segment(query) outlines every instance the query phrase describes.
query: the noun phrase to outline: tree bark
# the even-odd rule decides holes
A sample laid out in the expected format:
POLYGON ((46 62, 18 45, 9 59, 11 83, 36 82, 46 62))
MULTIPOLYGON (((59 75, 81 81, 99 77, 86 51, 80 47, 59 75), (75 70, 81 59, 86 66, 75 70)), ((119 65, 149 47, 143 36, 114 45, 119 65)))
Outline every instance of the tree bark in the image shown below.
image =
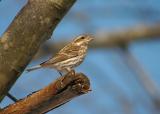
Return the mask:
POLYGON ((0 40, 0 102, 12 86, 14 83, 18 78, 26 66, 30 61, 37 51, 40 45, 45 41, 50 38, 51 35, 56 26, 60 21, 76 0, 29 0, 27 4, 24 7, 18 14, 13 21, 4 34, 0 40))
POLYGON ((43 114, 55 108, 56 108, 69 101, 73 98, 86 93, 90 90, 90 84, 89 80, 84 74, 80 73, 75 74, 73 71, 69 73, 53 82, 49 85, 42 89, 38 91, 19 101, 14 104, 10 105, 2 110, 1 112, 0 110, 0 114, 43 114))

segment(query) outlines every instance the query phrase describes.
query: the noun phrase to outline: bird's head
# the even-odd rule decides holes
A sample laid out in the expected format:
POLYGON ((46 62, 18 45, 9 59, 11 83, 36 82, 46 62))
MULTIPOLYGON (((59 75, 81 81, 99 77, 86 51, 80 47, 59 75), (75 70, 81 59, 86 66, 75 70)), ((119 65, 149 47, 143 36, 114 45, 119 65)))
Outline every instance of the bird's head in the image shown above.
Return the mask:
POLYGON ((89 42, 93 40, 93 37, 89 35, 81 35, 77 37, 76 37, 73 42, 77 44, 78 45, 87 45, 89 42))

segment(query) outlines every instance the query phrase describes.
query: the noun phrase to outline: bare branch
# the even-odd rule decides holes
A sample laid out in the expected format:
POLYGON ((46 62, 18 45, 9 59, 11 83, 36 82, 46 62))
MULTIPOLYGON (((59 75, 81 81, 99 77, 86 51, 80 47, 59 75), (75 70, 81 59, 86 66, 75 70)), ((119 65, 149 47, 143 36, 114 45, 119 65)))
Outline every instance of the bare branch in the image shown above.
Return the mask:
MULTIPOLYGON (((155 39, 160 37, 160 24, 152 25, 142 25, 136 26, 132 28, 123 29, 119 31, 107 32, 95 35, 95 37, 96 37, 92 43, 91 48, 105 48, 118 47, 116 46, 127 44, 133 41, 138 41, 143 40, 141 41, 146 41, 146 39, 155 39)), ((62 42, 54 43, 48 43, 42 46, 38 52, 36 56, 37 57, 48 54, 48 52, 51 53, 51 52, 53 53, 63 47, 69 41, 65 41, 63 40, 62 42), (46 50, 47 48, 47 52, 46 50)))
POLYGON ((37 51, 40 45, 45 41, 50 38, 51 35, 56 26, 60 21, 76 0, 29 0, 28 2, 15 18, 9 27, 0 40, 0 101, 2 100, 8 91, 22 72, 26 66, 30 61, 37 51))
POLYGON ((156 25, 149 26, 145 25, 138 25, 134 27, 130 28, 123 29, 119 31, 107 32, 104 33, 99 35, 99 36, 95 41, 92 46, 93 47, 115 47, 120 46, 125 44, 129 44, 130 42, 137 41, 146 41, 148 39, 155 39, 159 37, 160 37, 160 31, 159 33, 160 25, 160 24, 156 24, 156 25))
POLYGON ((146 92, 150 97, 157 109, 158 108, 160 107, 160 91, 157 84, 155 82, 151 77, 149 73, 144 69, 138 61, 133 55, 127 48, 122 48, 118 50, 119 54, 121 54, 122 58, 126 61, 124 61, 129 68, 131 68, 136 75, 137 77, 136 76, 138 83, 139 81, 141 85, 142 83, 142 86, 146 92))
POLYGON ((1 114, 42 114, 48 112, 48 111, 57 107, 69 101, 73 98, 86 93, 89 91, 90 85, 89 79, 83 74, 81 73, 76 73, 72 71, 64 76, 59 78, 46 87, 38 91, 19 101, 14 104, 10 105, 2 110, 0 113, 1 114))

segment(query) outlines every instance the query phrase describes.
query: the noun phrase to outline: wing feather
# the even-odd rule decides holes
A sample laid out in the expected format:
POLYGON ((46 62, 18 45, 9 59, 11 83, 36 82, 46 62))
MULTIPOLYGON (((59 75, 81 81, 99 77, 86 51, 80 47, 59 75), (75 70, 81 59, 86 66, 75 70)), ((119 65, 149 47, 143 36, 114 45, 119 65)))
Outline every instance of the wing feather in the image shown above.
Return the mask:
POLYGON ((51 65, 56 64, 56 63, 67 60, 71 58, 76 57, 80 54, 79 53, 80 46, 74 45, 69 45, 67 46, 66 46, 62 49, 58 52, 60 53, 58 53, 53 57, 46 61, 40 64, 41 65, 43 66, 48 65, 46 66, 51 65))

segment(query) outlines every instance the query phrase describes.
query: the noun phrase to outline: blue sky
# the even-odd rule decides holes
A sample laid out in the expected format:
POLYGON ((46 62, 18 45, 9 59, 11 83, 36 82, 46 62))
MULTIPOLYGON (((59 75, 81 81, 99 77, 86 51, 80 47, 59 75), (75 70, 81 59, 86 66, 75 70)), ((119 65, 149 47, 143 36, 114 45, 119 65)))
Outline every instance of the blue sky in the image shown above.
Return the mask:
MULTIPOLYGON (((124 60, 115 49, 90 49, 88 54, 83 64, 75 69, 79 72, 83 72, 90 78, 93 91, 86 95, 78 97, 67 104, 55 110, 48 113, 49 114, 55 113, 56 114, 60 113, 63 114, 69 113, 72 114, 96 114, 101 113, 120 114, 124 114, 125 106, 131 107, 131 112, 137 114, 152 114, 153 109, 151 100, 147 94, 143 89, 142 85, 138 81, 137 83, 136 77, 132 70, 128 68, 124 62, 124 60), (121 106, 125 99, 128 104, 121 106)), ((92 2, 88 0, 78 0, 60 23, 54 32, 52 37, 48 42, 57 42, 64 39, 61 38, 69 39, 68 41, 74 37, 80 34, 86 33, 90 33, 95 34, 106 31, 112 31, 116 29, 120 29, 134 26, 140 24, 150 24, 157 23, 160 19, 160 1, 158 0, 92 0, 92 2)), ((137 42, 133 43, 129 45, 129 49, 136 58, 150 75, 153 80, 154 80, 159 87, 160 84, 160 74, 159 70, 160 66, 160 60, 159 62, 160 54, 159 52, 160 48, 160 41, 156 40, 157 41, 137 42)), ((48 69, 43 69, 28 73, 24 72, 18 80, 13 87, 10 92, 18 98, 22 98, 30 93, 39 89, 45 86, 58 77, 58 73, 54 70, 48 69)), ((0 36, 2 36, 4 32, 9 25, 12 21, 20 9, 26 4, 26 0, 2 0, 0 3, 0 36)), ((38 64, 43 61, 48 57, 36 60, 28 65, 31 66, 38 64)), ((0 105, 3 107, 13 102, 6 97, 4 101, 0 105)))

